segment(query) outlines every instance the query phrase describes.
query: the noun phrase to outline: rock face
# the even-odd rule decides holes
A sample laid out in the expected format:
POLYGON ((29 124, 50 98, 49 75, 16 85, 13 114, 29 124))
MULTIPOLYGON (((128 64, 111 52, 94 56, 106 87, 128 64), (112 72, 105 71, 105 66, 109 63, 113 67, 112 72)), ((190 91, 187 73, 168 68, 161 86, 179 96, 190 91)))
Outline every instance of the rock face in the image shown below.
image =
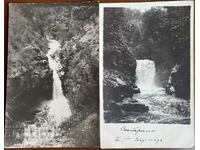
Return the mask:
POLYGON ((7 83, 7 111, 9 117, 13 120, 17 120, 21 118, 25 119, 30 115, 28 112, 31 108, 32 107, 41 101, 51 99, 52 87, 52 72, 49 67, 48 64, 48 60, 46 56, 42 51, 35 47, 29 46, 21 50, 19 57, 15 60, 13 55, 13 57, 9 57, 7 83), (15 63, 16 67, 12 65, 15 63))
POLYGON ((171 73, 171 69, 177 64, 182 64, 186 62, 189 63, 190 59, 190 7, 166 7, 166 11, 162 11, 161 9, 151 9, 147 11, 142 14, 142 25, 141 25, 143 33, 140 42, 135 46, 133 51, 137 59, 149 59, 155 62, 156 71, 156 75, 155 79, 157 86, 164 87, 164 89, 167 85, 169 77, 171 73))
POLYGON ((86 9, 84 12, 86 16, 88 11, 90 12, 92 8, 94 13, 93 13, 85 19, 82 20, 83 14, 81 18, 77 17, 79 11, 75 11, 74 13, 76 20, 74 20, 74 23, 81 22, 84 20, 85 23, 80 25, 80 28, 82 28, 82 32, 73 36, 70 40, 66 40, 63 46, 61 51, 57 52, 56 56, 60 63, 60 68, 59 73, 62 83, 63 91, 65 95, 69 98, 71 107, 73 112, 75 113, 83 111, 90 111, 90 113, 95 112, 98 108, 98 101, 99 97, 98 90, 98 53, 99 49, 98 40, 98 21, 96 11, 96 7, 91 7, 90 9, 86 9))
POLYGON ((7 113, 6 111, 9 120, 18 121, 21 119, 30 119, 30 113, 28 113, 33 106, 45 100, 51 99, 52 87, 52 72, 49 67, 48 62, 46 55, 48 48, 48 42, 45 36, 45 27, 44 23, 47 19, 46 15, 40 15, 45 12, 38 11, 37 7, 32 7, 32 4, 25 4, 21 5, 15 4, 11 4, 9 11, 9 31, 8 48, 7 81, 6 107, 7 113))
MULTIPOLYGON (((115 114, 120 112, 121 106, 120 106, 115 103, 121 103, 123 99, 128 98, 132 98, 133 94, 140 93, 140 91, 134 83, 132 77, 122 71, 119 72, 117 69, 110 69, 112 68, 106 69, 106 67, 105 66, 104 71, 103 87, 104 99, 104 107, 105 111, 113 111, 115 114)), ((125 72, 128 72, 128 70, 125 70, 125 72)), ((134 109, 133 110, 134 112, 134 109)))
POLYGON ((104 70, 103 87, 103 91, 105 119, 108 118, 112 118, 112 116, 122 115, 123 111, 130 112, 143 112, 148 111, 148 107, 143 104, 135 103, 133 102, 123 103, 123 100, 128 98, 131 99, 134 94, 140 93, 140 89, 136 86, 135 81, 136 60, 134 54, 130 52, 130 47, 127 43, 128 39, 126 39, 126 33, 124 33, 125 25, 127 25, 123 15, 125 10, 119 9, 107 9, 105 11, 105 17, 104 24, 105 22, 104 35, 104 49, 103 53, 104 59, 104 70))
POLYGON ((183 64, 175 65, 172 70, 169 78, 168 83, 166 87, 166 93, 171 94, 175 94, 176 97, 179 97, 185 99, 190 99, 190 65, 185 63, 183 64))
POLYGON ((122 110, 128 112, 141 112, 142 113, 150 111, 149 110, 148 106, 144 106, 146 105, 139 103, 135 103, 129 102, 127 103, 123 103, 121 107, 122 110))
POLYGON ((62 83, 63 94, 69 99, 70 108, 72 112, 72 116, 68 119, 64 120, 62 125, 64 134, 65 136, 60 137, 59 146, 62 142, 63 145, 67 144, 73 146, 99 146, 99 121, 98 117, 99 99, 99 59, 98 61, 99 55, 98 12, 99 12, 98 5, 91 4, 83 5, 53 5, 44 9, 35 6, 41 4, 25 4, 16 6, 12 10, 9 29, 11 39, 9 39, 9 55, 7 95, 8 95, 7 109, 9 113, 6 113, 7 118, 16 118, 21 116, 25 120, 31 120, 32 118, 26 118, 26 110, 32 111, 32 106, 44 100, 51 99, 52 93, 52 71, 50 70, 46 55, 48 51, 48 43, 46 36, 54 39, 60 42, 61 46, 61 50, 56 53, 52 56, 59 65, 58 73, 62 83), (74 141, 66 141, 66 137, 70 139, 74 141), (13 117, 16 114, 18 116, 13 117))
POLYGON ((104 97, 106 98, 116 100, 114 101, 119 102, 123 100, 124 98, 131 97, 134 95, 132 94, 140 93, 140 91, 138 87, 137 89, 135 84, 132 85, 131 82, 131 77, 127 76, 124 76, 121 72, 119 73, 118 71, 110 69, 105 69, 104 72, 104 79, 103 84, 104 82, 104 89, 103 87, 104 93, 104 97), (130 77, 130 81, 129 79, 130 77))
MULTIPOLYGON (((72 113, 72 120, 63 124, 67 131, 67 123, 74 124, 68 127, 71 129, 73 125, 75 129, 72 134, 76 141, 75 146, 99 146, 99 135, 98 131, 99 125, 98 121, 99 95, 99 53, 98 28, 99 30, 98 21, 98 7, 92 5, 90 6, 85 6, 76 8, 72 10, 73 19, 70 23, 69 28, 69 32, 64 36, 60 37, 61 39, 58 38, 62 46, 60 51, 56 52, 54 58, 59 61, 60 67, 58 73, 62 82, 63 94, 68 98, 70 106, 72 113), (80 139, 80 136, 87 139, 79 141, 76 139, 80 139), (68 34, 71 32, 70 37, 72 38, 68 38, 68 34), (90 128, 94 131, 96 132, 90 132, 90 128), (93 119, 89 119, 91 115, 93 119), (80 133, 80 129, 81 127, 81 135, 80 133)), ((65 24, 68 24, 69 20, 66 20, 65 24)))

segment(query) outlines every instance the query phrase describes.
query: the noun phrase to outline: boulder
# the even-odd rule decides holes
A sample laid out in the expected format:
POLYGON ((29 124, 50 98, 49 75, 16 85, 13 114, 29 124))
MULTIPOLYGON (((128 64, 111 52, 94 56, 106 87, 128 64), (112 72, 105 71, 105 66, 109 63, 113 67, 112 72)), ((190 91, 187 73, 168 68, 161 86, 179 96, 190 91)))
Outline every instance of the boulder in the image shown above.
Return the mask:
POLYGON ((121 109, 124 111, 131 112, 142 112, 140 113, 148 112, 149 111, 149 107, 141 103, 137 103, 127 102, 128 103, 124 103, 121 105, 121 109))
POLYGON ((133 94, 137 93, 136 92, 135 90, 134 92, 134 89, 127 85, 120 85, 116 87, 112 86, 107 86, 109 85, 105 86, 104 87, 104 98, 111 99, 112 99, 117 102, 121 102, 124 98, 132 98, 133 94))
POLYGON ((169 77, 167 86, 166 87, 166 93, 171 95, 174 94, 175 94, 176 97, 179 97, 185 99, 190 99, 190 64, 185 62, 186 63, 178 64, 177 64, 172 68, 171 73, 169 77))
POLYGON ((117 114, 121 114, 121 109, 120 105, 112 101, 108 103, 108 110, 109 110, 116 115, 117 114))
POLYGON ((165 89, 166 93, 170 95, 173 95, 175 92, 174 86, 170 84, 168 84, 165 89))
POLYGON ((137 103, 139 101, 137 100, 132 99, 128 101, 130 101, 130 103, 137 103))
POLYGON ((137 88, 133 88, 132 87, 133 91, 134 94, 141 93, 140 90, 140 88, 135 87, 137 88))
POLYGON ((138 103, 138 100, 136 100, 132 98, 126 98, 124 99, 123 99, 122 103, 138 103))

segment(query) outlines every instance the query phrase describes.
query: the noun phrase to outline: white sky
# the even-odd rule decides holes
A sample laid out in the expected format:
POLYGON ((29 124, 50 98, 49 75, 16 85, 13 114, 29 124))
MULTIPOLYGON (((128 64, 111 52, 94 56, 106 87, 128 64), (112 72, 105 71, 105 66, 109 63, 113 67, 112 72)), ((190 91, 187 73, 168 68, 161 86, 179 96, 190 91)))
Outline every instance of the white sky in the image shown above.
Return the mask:
POLYGON ((152 6, 151 7, 147 6, 143 7, 137 7, 139 8, 133 7, 129 7, 132 9, 137 9, 141 11, 142 12, 144 12, 150 9, 152 6))
POLYGON ((177 1, 168 2, 164 2, 165 1, 161 2, 145 2, 141 3, 143 2, 131 3, 113 3, 115 4, 111 3, 101 3, 100 6, 105 8, 106 7, 122 7, 134 9, 138 9, 142 12, 146 12, 145 11, 150 9, 152 7, 157 7, 161 6, 159 7, 170 6, 188 6, 186 5, 190 6, 191 2, 192 1, 181 1, 175 2, 177 1))
POLYGON ((141 11, 142 12, 144 12, 152 8, 157 7, 162 7, 164 6, 159 6, 145 5, 140 6, 142 5, 135 5, 131 7, 128 7, 132 9, 137 9, 141 11))

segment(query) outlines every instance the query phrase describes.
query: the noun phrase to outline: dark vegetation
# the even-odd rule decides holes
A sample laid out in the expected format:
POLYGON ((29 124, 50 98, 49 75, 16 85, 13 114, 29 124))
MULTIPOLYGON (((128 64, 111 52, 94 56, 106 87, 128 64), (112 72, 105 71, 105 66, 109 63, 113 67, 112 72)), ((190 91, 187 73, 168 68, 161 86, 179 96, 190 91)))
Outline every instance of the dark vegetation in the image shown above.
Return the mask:
POLYGON ((8 56, 7 87, 7 96, 6 115, 7 119, 14 121, 17 120, 29 119, 23 116, 36 104, 40 101, 43 100, 51 99, 52 87, 52 72, 48 65, 48 60, 46 56, 48 49, 48 42, 45 36, 45 27, 44 23, 46 19, 41 10, 36 8, 31 8, 28 4, 26 5, 10 5, 9 30, 8 56))
POLYGON ((139 58, 146 57, 155 61, 156 65, 157 76, 158 86, 166 87, 168 82, 169 76, 171 73, 172 68, 176 65, 180 65, 180 69, 175 76, 172 77, 173 82, 171 86, 175 86, 175 93, 177 97, 181 97, 189 100, 190 94, 190 7, 167 7, 160 9, 158 8, 152 9, 144 13, 143 26, 144 24, 144 37, 143 41, 149 44, 142 49, 146 49, 145 53, 138 49, 138 54, 137 52, 139 58), (139 53, 142 52, 143 56, 139 53))
MULTIPOLYGON (((64 15, 69 16, 70 19, 65 18, 65 25, 70 24, 67 31, 63 30, 53 31, 52 35, 62 43, 64 43, 61 51, 60 51, 54 55, 60 60, 61 67, 59 73, 62 83, 63 91, 65 95, 69 98, 72 111, 73 115, 71 116, 70 121, 68 121, 64 124, 64 128, 71 131, 74 138, 78 146, 97 146, 99 142, 99 132, 98 127, 99 119, 98 115, 99 105, 99 60, 98 29, 98 7, 94 6, 90 7, 81 7, 68 9, 61 12, 60 16, 64 15), (70 124, 75 129, 74 131, 66 127, 70 124), (57 36, 61 34, 63 36, 57 36), (69 22, 69 19, 72 21, 69 22)), ((54 18, 63 18, 58 16, 54 18)), ((60 21, 62 24, 63 22, 61 19, 60 21)), ((68 135, 66 132, 66 136, 68 135)))
POLYGON ((83 5, 79 6, 67 5, 63 5, 29 4, 11 4, 9 14, 9 33, 8 56, 7 98, 6 105, 6 124, 13 124, 22 121, 32 119, 37 112, 31 109, 44 101, 52 99, 52 72, 49 66, 46 55, 48 51, 48 41, 46 36, 49 36, 61 42, 62 50, 56 53, 55 56, 60 62, 61 66, 59 73, 62 83, 64 95, 68 98, 73 114, 71 118, 62 123, 62 128, 66 130, 61 138, 65 139, 69 136, 71 136, 74 146, 97 146, 99 142, 98 125, 98 103, 99 99, 98 88, 98 9, 97 5, 83 5))
POLYGON ((168 94, 175 94, 176 97, 180 97, 184 99, 190 99, 190 7, 152 7, 152 8, 144 12, 135 9, 117 8, 105 8, 104 11, 104 99, 105 99, 104 103, 105 113, 120 113, 119 102, 122 103, 124 98, 130 98, 135 93, 139 92, 135 83, 135 79, 136 59, 149 59, 154 61, 156 66, 156 85, 165 88, 168 94), (124 91, 128 91, 125 96, 124 91), (119 91, 119 86, 122 91, 119 91))
POLYGON ((68 96, 71 100, 71 104, 74 112, 83 112, 87 111, 87 113, 92 112, 96 112, 98 108, 98 72, 99 68, 98 63, 98 18, 98 7, 87 7, 73 8, 69 9, 60 12, 63 12, 54 17, 57 18, 61 18, 66 15, 65 20, 58 20, 59 25, 62 23, 67 25, 68 31, 62 30, 53 31, 51 34, 62 43, 64 43, 61 51, 60 51, 54 55, 60 60, 61 66, 59 73, 62 81, 62 85, 64 90, 64 94, 68 96), (59 35, 64 34, 61 36, 59 35), (70 19, 73 18, 73 20, 70 19))

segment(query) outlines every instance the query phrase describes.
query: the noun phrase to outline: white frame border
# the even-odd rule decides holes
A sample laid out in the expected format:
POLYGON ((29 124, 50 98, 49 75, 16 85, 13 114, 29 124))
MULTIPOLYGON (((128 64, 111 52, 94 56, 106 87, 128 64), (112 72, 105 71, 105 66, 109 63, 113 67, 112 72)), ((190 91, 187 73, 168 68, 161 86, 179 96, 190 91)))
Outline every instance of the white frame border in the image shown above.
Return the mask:
MULTIPOLYGON (((165 2, 143 2, 121 3, 101 3, 99 6, 99 62, 100 64, 99 69, 100 77, 99 75, 100 95, 100 140, 101 148, 190 148, 194 146, 194 25, 193 27, 194 21, 194 1, 167 1, 165 2), (153 124, 145 123, 147 124, 137 123, 125 123, 127 124, 119 123, 104 123, 103 102, 103 22, 104 8, 109 7, 115 8, 119 7, 132 8, 130 7, 139 8, 146 5, 151 6, 191 6, 190 31, 191 29, 190 36, 190 40, 191 48, 190 46, 191 56, 191 76, 190 74, 191 80, 191 96, 190 113, 191 123, 190 125, 174 124, 153 124), (145 129, 149 128, 158 130, 157 134, 150 135, 153 137, 163 137, 164 142, 160 144, 150 144, 146 143, 142 145, 138 143, 132 142, 120 141, 122 142, 116 142, 115 139, 118 136, 122 136, 120 135, 124 134, 119 131, 123 124, 129 127, 141 127, 145 129)), ((144 134, 143 137, 147 137, 144 134)))

